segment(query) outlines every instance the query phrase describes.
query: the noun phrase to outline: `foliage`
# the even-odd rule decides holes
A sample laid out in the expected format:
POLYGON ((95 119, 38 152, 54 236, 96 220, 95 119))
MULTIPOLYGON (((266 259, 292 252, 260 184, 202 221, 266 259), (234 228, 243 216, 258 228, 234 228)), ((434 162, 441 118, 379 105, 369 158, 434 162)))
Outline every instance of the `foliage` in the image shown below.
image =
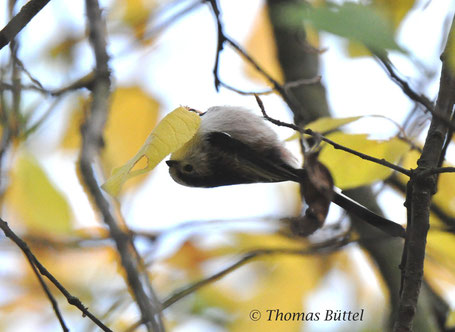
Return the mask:
MULTIPOLYGON (((208 194, 213 201, 199 200, 197 190, 187 192, 173 185, 157 164, 192 138, 199 126, 199 116, 178 104, 194 101, 186 88, 212 78, 213 51, 197 78, 191 71, 195 59, 206 58, 192 43, 203 38, 196 35, 181 36, 175 49, 168 49, 167 29, 179 24, 179 18, 194 14, 179 1, 114 0, 104 3, 113 81, 108 117, 98 159, 93 161, 98 183, 115 198, 108 207, 122 222, 121 227, 137 246, 159 298, 166 306, 164 321, 167 329, 192 327, 233 331, 291 331, 314 328, 315 321, 266 321, 267 310, 278 309, 284 312, 320 312, 331 307, 355 311, 364 308, 369 316, 360 324, 342 322, 333 329, 382 330, 387 321, 389 292, 380 267, 364 249, 361 238, 350 230, 347 219, 330 212, 327 226, 310 238, 299 237, 291 232, 290 221, 301 207, 299 194, 293 185, 270 185, 272 200, 286 207, 283 218, 264 216, 227 220, 221 215, 198 221, 178 220, 177 225, 159 224, 161 219, 173 222, 157 212, 162 201, 140 195, 171 197, 170 210, 182 210, 187 202, 195 210, 204 210, 221 203, 234 211, 238 207, 214 190, 208 194), (173 63, 172 68, 185 64, 191 74, 169 71, 164 74, 152 63, 160 56, 173 63), (138 226, 133 202, 137 200, 145 206, 139 219, 147 222, 138 226), (250 319, 251 310, 259 310, 263 316, 258 322, 250 319), (185 203, 174 199, 177 191, 185 192, 185 203)), ((62 284, 100 319, 115 331, 127 330, 141 319, 132 293, 128 286, 122 262, 90 194, 77 166, 81 148, 81 127, 90 113, 95 80, 91 70, 93 60, 83 25, 85 14, 71 10, 78 5, 55 1, 39 13, 35 20, 62 20, 53 29, 54 37, 41 32, 33 20, 17 37, 17 50, 3 48, 0 100, 1 144, 0 156, 2 217, 27 243, 37 258, 62 284), (32 54, 28 52, 35 39, 45 39, 32 54)), ((282 24, 289 28, 305 26, 308 40, 323 55, 333 50, 324 48, 324 32, 338 36, 353 62, 390 52, 412 62, 415 57, 412 49, 402 46, 398 37, 399 30, 416 11, 425 12, 412 1, 375 0, 355 2, 310 1, 310 5, 282 7, 282 24)), ((367 155, 399 165, 406 169, 416 169, 422 144, 422 118, 414 115, 422 110, 417 106, 397 130, 381 132, 387 121, 375 117, 373 126, 363 126, 371 115, 366 104, 363 114, 348 111, 348 117, 322 118, 305 126, 342 145, 367 155), (380 138, 370 132, 379 127, 380 138)), ((0 331, 39 330, 57 330, 58 323, 33 271, 12 242, 2 237, 0 304, 0 331)), ((450 303, 455 283, 453 220, 455 213, 455 178, 452 172, 439 175, 437 192, 434 196, 424 278, 441 298, 450 303)), ((319 160, 329 169, 338 188, 350 189, 372 184, 379 191, 390 184, 400 207, 405 199, 404 188, 409 178, 386 167, 333 148, 330 144, 320 143, 319 160)), ((278 59, 267 8, 261 8, 248 34, 246 52, 288 91, 278 59)), ((54 287, 50 287, 71 330, 96 330, 95 326, 60 295, 54 287)), ((254 89, 268 81, 246 62, 242 79, 254 89)), ((451 307, 446 326, 454 327, 454 311, 451 307)), ((404 209, 398 213, 398 222, 404 224, 406 217, 404 209)), ((449 153, 443 166, 449 167, 454 163, 449 153)), ((452 50, 455 43, 450 39, 449 62, 453 62, 452 50)), ((436 57, 428 67, 440 68, 436 57)), ((197 15, 208 16, 206 10, 198 9, 197 15)), ((301 136, 296 134, 287 141, 297 141, 301 136)), ((213 29, 202 21, 203 30, 213 29)), ((259 200, 253 195, 244 202, 259 200)), ((287 109, 280 100, 278 108, 287 109)), ((389 241, 381 237, 372 241, 389 241)), ((198 2, 196 8, 206 8, 198 2)), ((16 4, 14 14, 21 8, 16 4)))

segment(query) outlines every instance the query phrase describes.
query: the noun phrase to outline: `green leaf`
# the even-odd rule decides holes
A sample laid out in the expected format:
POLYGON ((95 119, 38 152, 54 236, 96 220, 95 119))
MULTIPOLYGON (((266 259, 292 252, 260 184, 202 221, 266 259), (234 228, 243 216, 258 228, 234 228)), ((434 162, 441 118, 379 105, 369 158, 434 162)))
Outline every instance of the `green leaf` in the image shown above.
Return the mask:
POLYGON ((112 175, 102 186, 104 190, 113 196, 117 196, 123 184, 129 179, 136 176, 150 171, 155 168, 157 164, 169 154, 177 150, 192 138, 199 128, 200 120, 200 116, 184 107, 179 107, 165 117, 154 129, 136 155, 122 166, 114 169, 112 175), (143 158, 148 162, 143 168, 132 170, 143 158))
POLYGON ((336 5, 329 2, 326 6, 312 7, 305 5, 288 5, 284 6, 280 20, 287 25, 295 25, 303 22, 311 24, 317 30, 331 33, 344 38, 361 43, 376 52, 382 53, 385 50, 394 50, 404 52, 396 42, 394 38, 394 32, 392 24, 376 10, 371 6, 363 5, 350 2, 346 2, 341 5, 336 5))

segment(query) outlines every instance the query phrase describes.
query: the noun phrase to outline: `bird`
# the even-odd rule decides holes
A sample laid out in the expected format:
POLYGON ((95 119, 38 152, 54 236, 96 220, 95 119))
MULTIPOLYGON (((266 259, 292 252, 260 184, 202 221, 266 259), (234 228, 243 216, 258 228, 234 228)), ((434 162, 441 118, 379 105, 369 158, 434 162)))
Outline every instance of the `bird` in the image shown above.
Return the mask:
MULTIPOLYGON (((266 183, 292 181, 303 184, 303 188, 308 188, 308 182, 314 181, 311 169, 298 167, 297 160, 278 138, 277 134, 268 124, 265 118, 255 114, 245 108, 236 106, 213 106, 203 113, 199 112, 201 119, 200 125, 195 135, 182 147, 173 153, 167 163, 170 175, 174 181, 184 186, 209 188, 221 186, 255 183, 266 183)), ((388 219, 378 215, 345 195, 336 186, 333 192, 321 194, 328 196, 330 201, 372 225, 379 228, 391 236, 404 238, 406 233, 402 226, 388 219)))

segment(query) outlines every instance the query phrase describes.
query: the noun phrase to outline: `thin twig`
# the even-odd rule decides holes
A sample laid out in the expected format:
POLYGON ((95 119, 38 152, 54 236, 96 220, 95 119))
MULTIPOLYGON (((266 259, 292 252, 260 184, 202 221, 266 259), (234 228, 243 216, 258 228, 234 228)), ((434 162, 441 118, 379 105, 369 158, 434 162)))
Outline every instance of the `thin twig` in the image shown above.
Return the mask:
POLYGON ((437 174, 446 173, 454 173, 455 171, 455 167, 434 167, 436 168, 432 168, 424 170, 417 175, 420 177, 425 177, 437 174))
MULTIPOLYGON (((210 284, 220 279, 254 259, 264 256, 277 255, 299 255, 304 256, 319 253, 331 253, 349 244, 357 241, 349 238, 346 233, 342 236, 328 240, 308 248, 263 248, 252 250, 242 255, 242 257, 235 262, 216 273, 210 276, 183 287, 176 291, 165 300, 163 302, 163 310, 167 308, 183 298, 191 294, 205 286, 210 284)), ((128 332, 134 331, 142 322, 137 322, 124 331, 128 332)))
POLYGON ((93 198, 97 207, 101 213, 120 254, 121 263, 126 273, 127 280, 140 311, 142 320, 149 331, 159 332, 165 330, 161 318, 161 308, 156 296, 151 290, 147 296, 146 289, 152 290, 147 273, 141 271, 139 264, 135 258, 130 243, 129 236, 121 230, 116 219, 111 212, 110 206, 103 194, 96 180, 92 166, 92 162, 98 155, 103 142, 102 134, 106 121, 109 107, 110 87, 110 75, 106 47, 105 24, 102 18, 98 0, 86 0, 87 15, 89 23, 90 41, 94 50, 96 63, 92 94, 91 111, 82 128, 82 144, 79 165, 84 182, 93 198))
MULTIPOLYGON (((176 23, 177 20, 188 14, 192 11, 197 8, 207 0, 197 0, 187 6, 181 10, 167 18, 166 21, 163 22, 145 33, 144 39, 149 39, 157 35, 171 25, 176 23)), ((160 13, 156 14, 156 16, 160 16, 161 14, 161 10, 160 13)))
MULTIPOLYGON (((308 79, 302 79, 285 83, 283 86, 285 90, 288 90, 292 88, 304 85, 309 85, 317 83, 319 83, 321 79, 321 76, 315 76, 315 77, 308 79)), ((239 94, 244 95, 266 95, 274 93, 275 91, 274 89, 270 89, 259 92, 247 91, 243 91, 227 84, 220 80, 219 79, 219 84, 224 87, 239 94)))
MULTIPOLYGON (((68 92, 78 90, 84 88, 90 89, 93 82, 93 77, 89 77, 89 75, 87 75, 77 80, 65 87, 54 90, 52 90, 32 84, 24 84, 16 86, 22 90, 36 91, 40 93, 46 95, 54 97, 58 97, 68 92)), ((6 90, 13 91, 17 88, 11 84, 3 82, 0 82, 0 91, 6 90)))
POLYGON ((224 48, 224 44, 227 40, 227 39, 223 31, 223 26, 221 22, 220 11, 218 7, 217 0, 207 0, 211 7, 215 17, 217 25, 217 44, 216 57, 213 71, 215 82, 215 87, 218 92, 219 90, 220 82, 219 75, 219 71, 218 73, 219 67, 220 55, 224 48))
POLYGON ((262 91, 243 91, 239 89, 225 83, 219 79, 218 79, 220 87, 221 86, 222 86, 227 89, 235 92, 241 95, 267 95, 271 94, 275 92, 273 89, 270 89, 262 91))
POLYGON ((99 327, 104 331, 113 332, 106 326, 84 306, 80 300, 76 297, 70 294, 61 284, 38 260, 31 251, 26 243, 13 232, 5 221, 0 218, 0 227, 3 231, 5 235, 13 241, 23 252, 31 264, 39 270, 40 274, 48 278, 67 299, 68 303, 76 307, 86 316, 91 320, 99 327))
POLYGON ((22 7, 18 14, 11 19, 8 23, 0 32, 0 50, 10 42, 14 39, 14 38, 31 20, 50 0, 31 0, 26 4, 22 7))
MULTIPOLYGON (((23 252, 29 262, 30 265, 40 284, 47 296, 50 301, 55 314, 61 326, 63 331, 69 331, 68 327, 67 327, 63 317, 61 313, 56 300, 52 294, 49 289, 36 266, 35 266, 33 258, 29 255, 30 251, 26 243, 22 241, 20 246, 17 242, 15 242, 23 252)), ((4 230, 3 225, 0 225, 4 230)), ((6 231, 5 234, 6 236, 6 231)))
POLYGON ((281 96, 291 109, 298 110, 302 109, 304 107, 290 94, 288 94, 287 90, 280 84, 269 74, 238 44, 230 38, 225 36, 227 42, 243 57, 251 64, 255 67, 255 69, 265 77, 271 84, 274 90, 276 90, 281 96))
MULTIPOLYGON (((50 94, 50 91, 47 90, 43 88, 38 87, 32 84, 28 84, 30 85, 20 85, 20 88, 23 90, 30 90, 39 92, 45 94, 50 94)), ((11 84, 3 82, 0 82, 0 91, 1 91, 5 90, 12 91, 16 88, 11 84)))
POLYGON ((422 105, 427 110, 435 117, 444 122, 444 124, 453 130, 455 129, 455 126, 446 115, 441 114, 436 111, 433 104, 425 95, 415 92, 406 81, 401 78, 396 72, 392 63, 386 56, 378 56, 374 57, 381 63, 387 72, 390 77, 402 90, 410 99, 422 105))
MULTIPOLYGON (((446 213, 444 208, 443 208, 437 203, 433 200, 431 203, 430 209, 433 214, 447 226, 443 229, 455 229, 455 218, 452 216, 446 213)), ((406 185, 396 175, 392 175, 392 176, 385 180, 387 184, 397 191, 403 193, 401 194, 406 194, 406 185)))
POLYGON ((220 279, 229 273, 235 270, 251 260, 262 256, 275 255, 310 255, 318 253, 330 253, 339 249, 349 244, 357 241, 343 235, 341 238, 331 239, 322 243, 304 249, 288 248, 284 248, 260 249, 252 250, 243 255, 239 260, 207 278, 200 280, 177 291, 173 294, 163 301, 163 310, 182 298, 215 281, 220 279))
POLYGON ((55 110, 62 99, 57 97, 44 113, 34 124, 29 127, 24 129, 23 135, 26 137, 38 129, 52 114, 55 110))
MULTIPOLYGON (((139 45, 144 40, 149 40, 155 37, 171 25, 176 23, 176 21, 188 14, 192 11, 196 9, 207 0, 197 0, 189 5, 178 12, 174 14, 169 17, 163 22, 150 29, 150 30, 145 32, 144 36, 140 39, 136 39, 130 43, 127 44, 121 51, 117 52, 117 56, 130 55, 132 49, 139 45)), ((161 16, 166 9, 157 9, 157 13, 152 14, 152 18, 161 16)), ((162 7, 174 7, 178 1, 172 2, 165 2, 162 7)))
POLYGON ((206 0, 210 5, 214 14, 217 23, 218 39, 217 46, 215 63, 213 71, 215 83, 215 87, 217 92, 221 84, 218 71, 219 65, 220 54, 223 49, 225 43, 227 43, 248 62, 261 74, 268 80, 274 90, 278 92, 290 108, 294 110, 301 110, 303 107, 282 85, 269 74, 236 42, 225 34, 223 30, 223 26, 220 15, 220 11, 216 0, 206 0))
POLYGON ((0 91, 8 90, 9 91, 13 91, 16 89, 35 91, 40 93, 46 95, 54 97, 58 97, 68 92, 78 90, 84 88, 90 89, 93 83, 93 73, 89 73, 89 74, 82 77, 73 82, 68 85, 58 89, 53 90, 45 88, 41 86, 38 86, 34 84, 22 84, 15 86, 11 84, 3 82, 0 82, 0 91))
POLYGON ((29 256, 27 256, 27 260, 28 260, 32 268, 42 287, 50 301, 53 308, 55 314, 61 326, 63 331, 68 332, 70 331, 68 327, 67 327, 63 317, 59 309, 58 304, 56 300, 53 296, 49 289, 38 270, 29 256))
MULTIPOLYGON (((5 94, 0 89, 0 123, 2 127, 2 131, 0 143, 0 170, 4 169, 3 168, 4 157, 12 139, 12 135, 10 127, 10 118, 7 105, 6 107, 5 94)), ((2 194, 6 187, 3 183, 2 177, 0 177, 0 194, 2 194)), ((0 80, 3 80, 4 74, 5 74, 3 68, 0 68, 0 80)))
POLYGON ((300 87, 306 85, 310 85, 318 83, 320 83, 322 78, 320 75, 317 75, 311 78, 304 78, 297 80, 293 81, 289 81, 283 84, 283 86, 286 91, 290 89, 300 87))
MULTIPOLYGON (((444 163, 448 148, 452 141, 454 134, 454 129, 453 129, 450 127, 447 133, 444 144, 441 154, 438 164, 438 167, 442 167, 444 163)), ((452 113, 451 123, 454 124, 455 124, 455 118, 453 114, 452 113)))
POLYGON ((36 86, 43 89, 43 86, 40 81, 31 74, 27 69, 23 63, 19 58, 15 58, 16 62, 17 65, 36 86))
MULTIPOLYGON (((350 153, 359 157, 362 159, 370 161, 384 166, 394 170, 408 176, 411 176, 411 171, 400 166, 392 163, 384 159, 385 158, 380 159, 370 156, 349 148, 339 144, 321 135, 321 140, 331 145, 336 149, 342 150, 346 152, 350 153)), ((310 129, 305 129, 304 134, 314 135, 313 131, 310 129)))
POLYGON ((287 127, 303 134, 305 134, 320 138, 323 141, 331 145, 336 149, 342 150, 349 153, 357 156, 361 158, 392 169, 401 173, 408 176, 411 176, 411 171, 400 166, 394 164, 384 159, 379 159, 362 153, 344 146, 333 141, 320 134, 315 132, 308 128, 307 129, 303 129, 293 124, 284 122, 273 118, 269 117, 262 102, 258 96, 256 96, 256 99, 260 108, 265 119, 276 125, 281 126, 287 127))

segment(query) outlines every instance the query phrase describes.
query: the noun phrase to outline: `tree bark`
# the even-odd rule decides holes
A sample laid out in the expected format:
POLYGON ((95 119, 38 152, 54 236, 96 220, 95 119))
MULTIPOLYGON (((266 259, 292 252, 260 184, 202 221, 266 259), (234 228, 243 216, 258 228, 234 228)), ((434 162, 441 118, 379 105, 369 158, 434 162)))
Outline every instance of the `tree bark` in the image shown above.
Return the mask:
MULTIPOLYGON (((319 53, 306 41, 306 34, 303 24, 300 28, 285 26, 279 21, 280 6, 290 4, 298 4, 299 0, 268 0, 267 5, 277 47, 277 54, 286 82, 313 77, 319 74, 319 53)), ((375 262, 389 290, 390 314, 386 329, 390 330, 396 318, 398 310, 400 282, 400 271, 398 267, 400 262, 403 243, 401 239, 391 238, 384 241, 368 241, 362 242, 362 246, 375 262)), ((330 114, 325 88, 321 83, 315 85, 295 87, 291 91, 294 97, 299 101, 302 106, 301 110, 293 109, 295 123, 301 126, 320 117, 329 116, 330 114)), ((418 312, 415 331, 438 331, 437 324, 433 311, 432 302, 424 296, 419 303, 418 312)), ((382 213, 369 188, 360 188, 354 190, 350 190, 347 194, 374 212, 381 215, 382 213)), ((384 238, 384 233, 371 227, 363 221, 351 216, 352 223, 361 238, 384 238)))

